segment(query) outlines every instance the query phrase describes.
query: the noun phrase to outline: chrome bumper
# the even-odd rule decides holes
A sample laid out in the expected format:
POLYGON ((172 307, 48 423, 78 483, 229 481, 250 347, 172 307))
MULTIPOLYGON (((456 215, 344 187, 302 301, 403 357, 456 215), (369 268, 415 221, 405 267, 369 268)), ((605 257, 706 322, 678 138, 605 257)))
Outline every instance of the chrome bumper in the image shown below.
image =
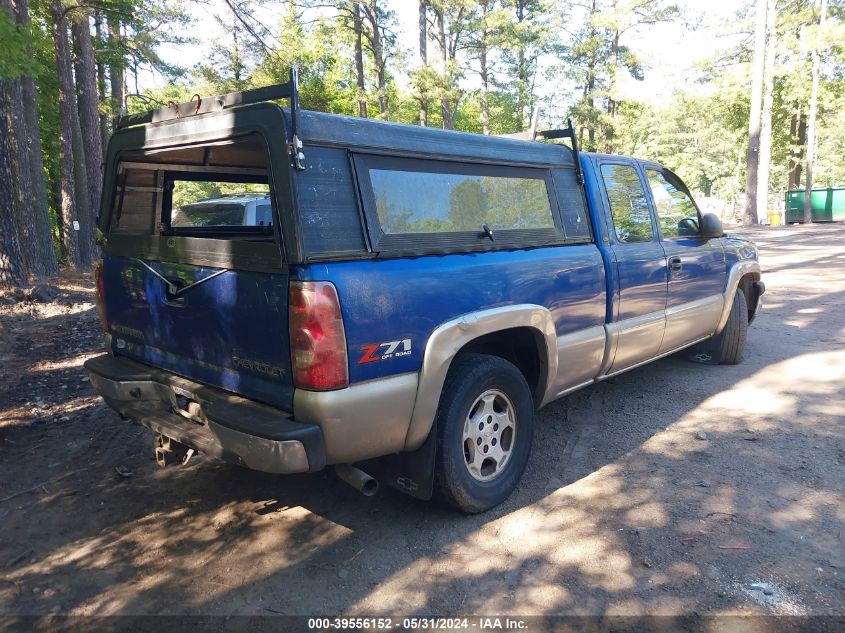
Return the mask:
POLYGON ((289 413, 175 375, 128 359, 105 354, 87 361, 84 365, 92 384, 109 406, 123 416, 198 451, 259 471, 274 473, 296 473, 320 470, 326 463, 323 435, 319 425, 296 422, 289 413))

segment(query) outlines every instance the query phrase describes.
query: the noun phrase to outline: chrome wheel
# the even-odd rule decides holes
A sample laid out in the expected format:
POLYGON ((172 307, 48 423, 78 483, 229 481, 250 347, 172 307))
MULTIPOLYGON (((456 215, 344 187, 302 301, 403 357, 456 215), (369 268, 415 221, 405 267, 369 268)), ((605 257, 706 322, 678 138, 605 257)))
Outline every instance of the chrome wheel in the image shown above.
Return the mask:
POLYGON ((471 407, 464 424, 463 435, 463 448, 465 465, 471 476, 478 481, 490 481, 499 475, 506 466, 512 454, 516 432, 516 415, 514 406, 508 397, 500 391, 493 388, 482 393, 475 401, 471 407))

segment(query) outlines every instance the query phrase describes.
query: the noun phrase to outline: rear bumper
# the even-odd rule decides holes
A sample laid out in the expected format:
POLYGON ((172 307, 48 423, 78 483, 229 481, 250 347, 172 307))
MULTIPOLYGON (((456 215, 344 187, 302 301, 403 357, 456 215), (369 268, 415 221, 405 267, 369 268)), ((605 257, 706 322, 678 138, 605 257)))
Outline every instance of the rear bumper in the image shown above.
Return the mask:
POLYGON ((93 385, 109 406, 123 416, 198 451, 256 470, 273 473, 296 473, 320 470, 327 464, 322 430, 317 424, 305 424, 295 421, 290 413, 225 392, 128 359, 106 354, 86 361, 85 366, 93 385))

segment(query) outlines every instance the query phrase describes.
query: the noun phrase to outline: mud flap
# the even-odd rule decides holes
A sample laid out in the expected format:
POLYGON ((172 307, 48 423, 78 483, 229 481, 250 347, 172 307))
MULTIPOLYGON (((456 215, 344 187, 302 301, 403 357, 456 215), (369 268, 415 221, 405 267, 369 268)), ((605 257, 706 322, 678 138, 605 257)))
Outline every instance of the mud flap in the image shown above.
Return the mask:
POLYGON ((383 481, 392 487, 408 495, 424 500, 431 500, 433 492, 433 478, 436 450, 436 428, 434 424, 424 443, 417 450, 387 456, 381 459, 383 481))

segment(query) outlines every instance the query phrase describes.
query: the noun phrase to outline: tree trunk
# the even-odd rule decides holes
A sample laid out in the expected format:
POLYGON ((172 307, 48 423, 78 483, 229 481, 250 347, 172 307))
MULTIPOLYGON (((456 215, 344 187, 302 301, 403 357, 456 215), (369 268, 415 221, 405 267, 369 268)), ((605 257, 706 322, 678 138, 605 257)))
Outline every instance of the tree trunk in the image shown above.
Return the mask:
POLYGON ((378 0, 369 0, 369 4, 364 6, 371 22, 372 34, 372 49, 377 81, 379 105, 380 114, 385 117, 387 113, 388 103, 388 97, 386 89, 386 65, 381 34, 381 25, 379 17, 378 0))
POLYGON ((91 206, 90 189, 88 183, 88 172, 87 168, 88 158, 85 151, 78 112, 74 112, 72 135, 72 149, 74 172, 74 188, 76 196, 76 210, 79 227, 77 233, 79 257, 80 265, 84 268, 91 264, 95 258, 95 247, 92 217, 94 213, 91 206))
MULTIPOLYGON (((486 43, 483 43, 480 48, 479 53, 480 74, 482 86, 480 97, 481 116, 483 131, 485 135, 490 135, 490 115, 489 92, 489 79, 490 71, 488 63, 488 52, 486 43)), ((483 37, 486 39, 488 33, 484 32, 483 37)))
MULTIPOLYGON (((0 115, 0 286, 21 286, 25 280, 24 264, 16 228, 16 210, 17 204, 15 199, 14 182, 11 164, 11 145, 7 117, 0 115)), ((0 80, 0 95, 5 94, 8 87, 6 81, 0 80)))
MULTIPOLYGON (((25 75, 11 83, 15 90, 8 111, 10 117, 9 134, 14 153, 11 157, 18 197, 18 222, 19 242, 27 272, 37 278, 54 275, 58 272, 53 244, 41 146, 36 87, 32 76, 25 75)), ((4 6, 22 30, 27 31, 31 28, 28 0, 0 0, 0 6, 4 6)))
MULTIPOLYGON (((525 45, 523 41, 520 41, 517 53, 517 87, 516 122, 518 131, 523 131, 524 127, 524 112, 527 89, 527 71, 525 51, 525 45)), ((515 4, 516 12, 516 23, 519 24, 524 20, 525 0, 517 0, 515 4)))
MULTIPOLYGON (((124 103, 125 95, 124 97, 125 72, 123 60, 123 56, 121 56, 120 61, 115 61, 110 64, 109 72, 111 99, 111 108, 113 120, 112 128, 115 128, 120 117, 125 110, 124 103)), ((118 16, 110 13, 107 20, 110 47, 115 50, 120 49, 121 43, 121 35, 120 31, 121 27, 118 16)))
POLYGON ((58 275, 58 265, 53 242, 52 225, 49 213, 49 205, 42 150, 36 85, 32 77, 24 77, 22 81, 24 110, 24 116, 29 144, 28 155, 29 170, 31 175, 32 189, 30 193, 30 212, 34 225, 34 240, 31 246, 31 274, 38 278, 58 275))
MULTIPOLYGON (((812 82, 809 107, 809 113, 807 133, 806 157, 805 174, 806 180, 804 202, 804 223, 812 223, 811 202, 811 194, 813 186, 813 174, 815 158, 816 130, 816 123, 818 104, 819 76, 820 72, 820 53, 816 42, 812 52, 813 59, 812 74, 812 82)), ((826 18, 827 0, 821 0, 821 10, 819 24, 819 32, 823 29, 826 18)))
POLYGON ((767 37, 763 78, 763 97, 761 118, 760 145, 756 208, 759 214, 768 214, 769 177, 771 162, 772 138, 772 119, 774 76, 774 68, 776 52, 776 25, 777 9, 775 0, 768 0, 766 33, 767 37))
POLYGON ((0 96, 0 103, 6 127, 7 158, 11 175, 10 185, 14 204, 14 225, 20 247, 24 270, 26 274, 31 270, 33 258, 26 246, 33 244, 35 231, 29 207, 30 203, 29 195, 32 189, 31 174, 26 150, 27 138, 23 109, 22 83, 20 77, 4 81, 4 92, 0 96))
MULTIPOLYGON (((419 0, 418 7, 419 50, 421 61, 421 65, 424 69, 428 64, 427 53, 427 0, 419 0)), ((428 126, 428 100, 424 98, 420 98, 420 126, 428 126)))
POLYGON ((367 37, 373 57, 373 61, 375 69, 378 92, 379 109, 383 119, 387 116, 388 98, 386 87, 386 62, 381 34, 381 25, 378 4, 378 0, 368 0, 360 5, 369 23, 370 28, 367 37))
MULTIPOLYGON (((31 267, 29 272, 37 278, 58 275, 58 265, 54 246, 42 150, 37 88, 33 76, 23 76, 22 84, 23 109, 27 141, 26 146, 32 188, 30 192, 30 214, 34 227, 33 243, 27 246, 30 252, 31 267)), ((23 29, 29 29, 31 24, 28 0, 14 0, 17 22, 23 29)))
MULTIPOLYGON (((100 59, 96 59, 97 73, 97 83, 98 103, 101 145, 104 157, 108 141, 108 118, 106 115, 106 70, 105 63, 100 59)), ((98 11, 94 13, 95 19, 95 31, 98 43, 103 42, 103 19, 101 13, 98 11)))
POLYGON ((752 87, 749 117, 749 138, 747 156, 747 165, 745 199, 743 218, 744 224, 756 224, 758 220, 757 201, 757 193, 760 152, 761 115, 766 37, 767 13, 767 0, 757 0, 757 9, 756 13, 754 47, 752 67, 752 87))
POLYGON ((70 45, 61 0, 51 0, 50 6, 53 36, 56 52, 59 107, 59 144, 60 150, 61 194, 60 201, 62 236, 67 265, 74 270, 80 266, 79 234, 76 201, 77 196, 74 180, 74 165, 73 132, 78 125, 73 82, 70 45))
POLYGON ((588 65, 587 74, 587 80, 585 85, 586 99, 588 108, 590 113, 590 117, 588 131, 588 151, 596 151, 596 121, 594 120, 595 104, 595 84, 596 80, 595 67, 595 58, 591 55, 588 65))
POLYGON ((357 1, 352 3, 354 37, 355 49, 355 62, 357 89, 358 113, 359 117, 367 118, 367 104, 365 90, 365 82, 362 43, 362 23, 359 5, 357 1))
MULTIPOLYGON (((583 147, 583 137, 580 144, 583 148, 589 151, 596 151, 596 141, 595 143, 597 121, 595 119, 595 95, 596 69, 597 63, 595 50, 590 49, 587 55, 587 66, 584 93, 589 112, 588 129, 588 147, 583 147)), ((597 12, 597 0, 592 0, 589 16, 590 28, 590 40, 592 41, 597 35, 596 28, 594 24, 593 17, 597 12)))
POLYGON ((81 261, 87 263, 98 258, 94 232, 100 202, 102 187, 102 160, 103 152, 98 107, 97 84, 97 69, 91 37, 89 15, 87 11, 77 8, 73 14, 72 28, 75 58, 75 70, 81 143, 79 151, 74 154, 81 153, 85 164, 85 179, 87 187, 87 204, 84 209, 80 208, 79 215, 85 230, 80 236, 81 261))
POLYGON ((789 161, 788 176, 788 189, 793 190, 798 189, 801 183, 802 164, 805 156, 805 151, 807 128, 807 119, 806 115, 798 110, 796 104, 796 111, 793 113, 790 126, 790 140, 792 147, 789 161))
POLYGON ((618 67, 620 63, 620 31, 614 30, 611 40, 611 62, 608 79, 608 93, 607 106, 608 124, 605 136, 605 146, 604 151, 608 153, 614 153, 615 121, 617 103, 614 97, 616 86, 616 78, 618 67))
POLYGON ((435 13, 438 32, 438 41, 441 52, 441 58, 443 78, 443 89, 445 93, 441 98, 441 105, 442 127, 445 129, 454 129, 454 122, 452 118, 452 109, 451 100, 449 96, 450 87, 449 74, 449 61, 448 46, 446 34, 444 13, 440 10, 435 9, 435 13))

